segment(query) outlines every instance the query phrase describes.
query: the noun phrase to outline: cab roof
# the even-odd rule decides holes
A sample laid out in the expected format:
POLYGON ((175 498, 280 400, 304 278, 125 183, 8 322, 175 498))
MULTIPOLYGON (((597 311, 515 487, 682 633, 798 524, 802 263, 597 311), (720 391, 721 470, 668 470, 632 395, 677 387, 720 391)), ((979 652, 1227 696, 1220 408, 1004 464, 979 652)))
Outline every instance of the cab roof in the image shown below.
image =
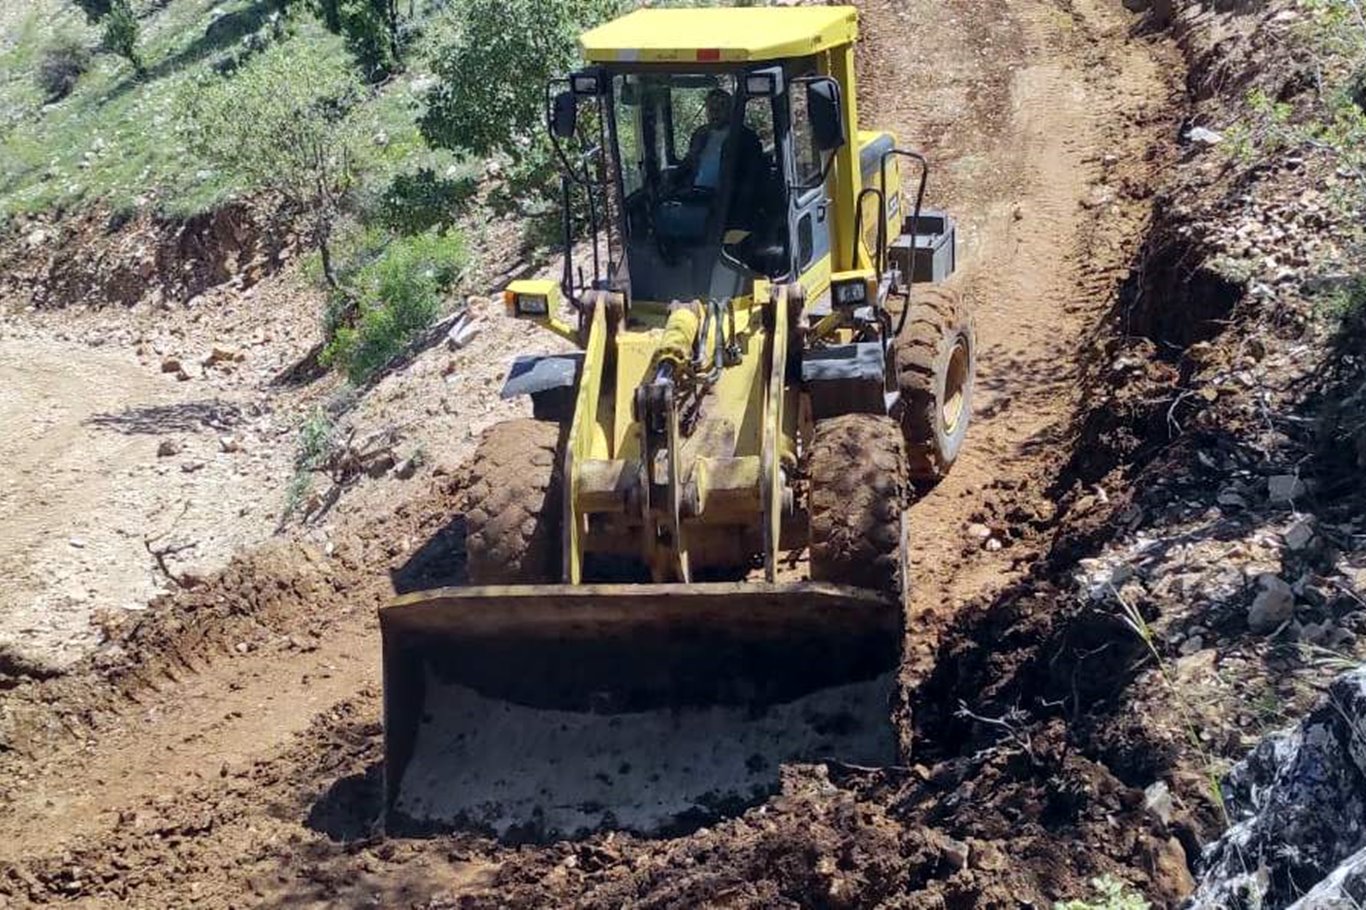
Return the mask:
POLYGON ((857 11, 853 6, 641 9, 583 33, 580 41, 586 60, 597 63, 626 62, 738 62, 763 61, 805 56, 854 41, 857 33, 857 11))

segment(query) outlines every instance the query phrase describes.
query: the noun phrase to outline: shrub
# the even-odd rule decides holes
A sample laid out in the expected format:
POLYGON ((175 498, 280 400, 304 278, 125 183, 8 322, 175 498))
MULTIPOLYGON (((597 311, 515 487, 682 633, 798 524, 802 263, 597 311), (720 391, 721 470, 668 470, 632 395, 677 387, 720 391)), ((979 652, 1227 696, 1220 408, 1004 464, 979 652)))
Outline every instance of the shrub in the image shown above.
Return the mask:
POLYGON ((110 12, 112 5, 112 0, 74 0, 75 4, 84 12, 88 22, 93 23, 97 22, 110 12))
POLYGON ((1150 906, 1149 902, 1130 888, 1126 883, 1107 875, 1092 880, 1091 884, 1096 892, 1096 899, 1088 901, 1076 900, 1054 904, 1054 910, 1149 910, 1150 906))
POLYGON ((80 78, 89 68, 91 56, 89 50, 77 40, 69 36, 59 36, 55 41, 43 50, 36 71, 36 79, 39 87, 44 92, 46 101, 51 102, 65 98, 75 87, 80 78))
MULTIPOLYGON (((379 253, 345 274, 345 294, 354 296, 359 314, 353 324, 325 326, 333 335, 321 359, 324 364, 342 369, 354 384, 365 383, 397 357, 437 318, 441 309, 441 294, 454 282, 464 259, 462 242, 456 234, 431 232, 395 239, 379 253)), ((350 300, 333 310, 341 313, 350 308, 350 300)))
POLYGON ((139 28, 137 19, 128 0, 112 0, 104 19, 103 43, 107 49, 127 59, 138 73, 142 73, 144 69, 142 58, 138 50, 139 28))

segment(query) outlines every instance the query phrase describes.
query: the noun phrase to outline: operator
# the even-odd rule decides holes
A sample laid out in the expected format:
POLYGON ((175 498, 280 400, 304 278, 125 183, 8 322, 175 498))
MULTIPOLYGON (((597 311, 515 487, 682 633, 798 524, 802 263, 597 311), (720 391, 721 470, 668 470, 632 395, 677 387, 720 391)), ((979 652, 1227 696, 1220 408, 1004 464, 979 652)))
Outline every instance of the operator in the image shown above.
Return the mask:
MULTIPOLYGON (((689 141, 689 148, 682 163, 682 171, 688 186, 697 189, 715 191, 720 184, 723 155, 731 127, 732 95, 722 88, 713 88, 705 100, 707 121, 695 130, 689 141)), ((747 124, 741 123, 734 150, 735 159, 733 204, 731 208, 731 222, 743 224, 750 220, 758 187, 766 170, 762 145, 758 135, 747 124)))

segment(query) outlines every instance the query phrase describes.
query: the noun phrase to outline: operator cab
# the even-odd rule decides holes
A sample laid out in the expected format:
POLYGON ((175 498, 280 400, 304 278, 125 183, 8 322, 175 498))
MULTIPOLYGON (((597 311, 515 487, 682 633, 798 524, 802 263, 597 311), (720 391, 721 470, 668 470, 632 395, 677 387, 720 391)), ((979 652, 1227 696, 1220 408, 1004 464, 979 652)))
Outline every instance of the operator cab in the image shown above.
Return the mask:
POLYGON ((825 182, 835 149, 846 140, 834 80, 818 75, 815 57, 796 58, 777 64, 740 66, 669 64, 634 65, 608 64, 581 70, 570 77, 571 90, 554 99, 552 133, 567 140, 580 129, 576 104, 595 101, 606 159, 602 164, 604 204, 621 236, 620 260, 609 263, 607 284, 639 301, 726 300, 751 293, 754 279, 791 280, 829 250, 825 182))
POLYGON ((731 298, 755 275, 778 276, 789 272, 785 183, 775 122, 780 117, 772 96, 748 96, 737 90, 740 78, 731 73, 622 73, 612 76, 612 121, 625 217, 626 253, 633 295, 648 300, 731 298))

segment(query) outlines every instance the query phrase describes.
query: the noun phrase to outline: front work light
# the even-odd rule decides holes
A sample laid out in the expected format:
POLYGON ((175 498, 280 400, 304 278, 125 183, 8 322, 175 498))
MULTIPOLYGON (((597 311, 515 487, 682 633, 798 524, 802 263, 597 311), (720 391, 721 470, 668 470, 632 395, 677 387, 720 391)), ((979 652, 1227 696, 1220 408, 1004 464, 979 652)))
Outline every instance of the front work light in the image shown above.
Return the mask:
POLYGON ((870 270, 858 270, 834 274, 832 278, 831 289, 833 306, 851 308, 867 305, 870 301, 870 285, 874 279, 870 270))
POLYGON ((510 283, 504 293, 504 300, 509 315, 522 318, 546 319, 559 310, 560 287, 552 280, 542 279, 540 280, 521 280, 510 283))
POLYGON ((572 91, 577 95, 600 95, 600 80, 598 71, 590 69, 573 73, 570 77, 572 91))
POLYGON ((771 75, 764 74, 746 76, 745 91, 748 96, 769 96, 774 94, 774 81, 771 75))
POLYGON ((761 70, 757 70, 746 73, 744 77, 744 91, 747 96, 756 97, 770 97, 776 95, 780 92, 782 83, 781 68, 775 67, 770 67, 761 70))

